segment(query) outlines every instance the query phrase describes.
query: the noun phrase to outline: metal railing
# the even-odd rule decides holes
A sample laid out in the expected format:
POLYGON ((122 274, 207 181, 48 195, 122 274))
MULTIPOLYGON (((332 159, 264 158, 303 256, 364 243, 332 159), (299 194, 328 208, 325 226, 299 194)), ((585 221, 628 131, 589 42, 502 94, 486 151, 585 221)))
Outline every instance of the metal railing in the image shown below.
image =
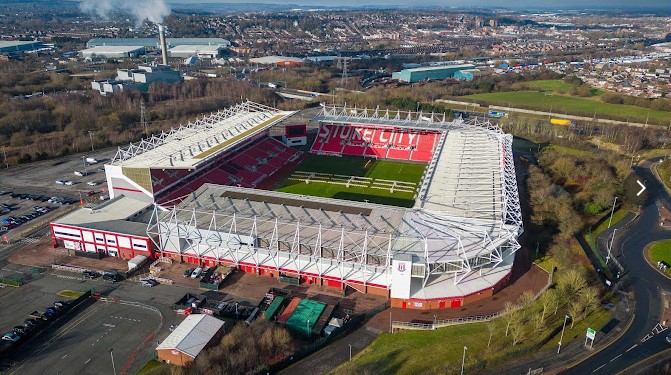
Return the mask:
MULTIPOLYGON (((472 316, 440 320, 436 320, 432 323, 407 322, 397 321, 392 321, 391 325, 392 333, 396 330, 434 330, 438 328, 455 325, 489 321, 501 317, 505 312, 502 310, 497 312, 490 314, 472 316)), ((553 273, 548 272, 549 276, 548 281, 545 286, 534 295, 532 301, 534 301, 553 284, 553 273)), ((514 311, 524 308, 524 306, 518 306, 514 311)))

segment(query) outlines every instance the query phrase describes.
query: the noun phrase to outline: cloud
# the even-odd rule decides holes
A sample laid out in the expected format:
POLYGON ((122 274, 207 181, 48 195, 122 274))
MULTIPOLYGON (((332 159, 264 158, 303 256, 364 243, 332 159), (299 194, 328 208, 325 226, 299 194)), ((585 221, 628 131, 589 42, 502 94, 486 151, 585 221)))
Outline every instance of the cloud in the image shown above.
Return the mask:
POLYGON ((164 0, 80 0, 80 9, 89 13, 94 13, 103 18, 108 18, 111 13, 115 11, 119 11, 132 17, 138 26, 146 20, 156 23, 162 23, 163 19, 171 13, 169 5, 164 0))

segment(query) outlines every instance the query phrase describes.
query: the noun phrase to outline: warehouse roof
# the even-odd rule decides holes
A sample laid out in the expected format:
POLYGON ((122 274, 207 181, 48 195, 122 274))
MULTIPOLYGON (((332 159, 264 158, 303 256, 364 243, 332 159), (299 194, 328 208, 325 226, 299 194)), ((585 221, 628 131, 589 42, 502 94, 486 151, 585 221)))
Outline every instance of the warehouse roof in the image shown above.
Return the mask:
POLYGON ((289 57, 283 56, 263 56, 265 57, 251 58, 250 62, 261 64, 278 64, 286 62, 293 63, 301 63, 305 61, 304 59, 300 58, 289 57))
POLYGON ((177 350, 194 358, 199 354, 218 332, 224 324, 224 322, 216 318, 203 314, 193 314, 186 317, 184 321, 157 347, 157 350, 165 349, 170 350, 177 350))
POLYGON ((143 46, 97 46, 89 48, 80 51, 83 53, 92 53, 100 54, 109 53, 127 53, 136 51, 140 50, 144 48, 143 46))
POLYGON ((179 45, 169 49, 169 52, 174 53, 216 53, 223 48, 223 46, 217 45, 179 45))
MULTIPOLYGON (((135 46, 154 47, 159 48, 159 37, 154 38, 96 38, 90 39, 87 43, 86 47, 105 46, 135 46)), ((228 46, 231 44, 228 40, 221 38, 166 38, 166 44, 170 47, 182 45, 213 45, 228 46)))

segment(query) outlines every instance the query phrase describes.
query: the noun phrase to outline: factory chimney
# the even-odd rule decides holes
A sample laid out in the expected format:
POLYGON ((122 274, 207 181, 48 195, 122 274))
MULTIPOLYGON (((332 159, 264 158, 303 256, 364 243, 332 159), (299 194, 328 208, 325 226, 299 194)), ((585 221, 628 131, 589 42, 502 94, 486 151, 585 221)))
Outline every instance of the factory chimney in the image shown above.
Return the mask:
POLYGON ((162 58, 163 65, 168 65, 167 56, 167 45, 165 35, 165 28, 162 24, 158 24, 159 35, 162 58))

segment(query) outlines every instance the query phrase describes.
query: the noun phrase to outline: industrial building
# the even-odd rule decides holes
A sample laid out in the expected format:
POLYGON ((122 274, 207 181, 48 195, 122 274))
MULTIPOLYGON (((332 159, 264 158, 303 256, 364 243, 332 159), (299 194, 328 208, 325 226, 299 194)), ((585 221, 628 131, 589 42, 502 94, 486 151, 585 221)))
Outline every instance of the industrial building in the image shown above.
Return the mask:
MULTIPOLYGON (((86 45, 87 48, 91 48, 99 46, 131 46, 151 48, 160 48, 159 38, 93 38, 88 41, 86 45)), ((166 43, 168 47, 173 47, 185 45, 194 46, 194 45, 203 46, 217 46, 226 47, 230 46, 230 42, 228 40, 221 38, 166 38, 166 43)))
POLYGON ((462 70, 474 69, 476 65, 468 64, 461 64, 457 65, 446 65, 423 67, 404 69, 398 72, 392 72, 392 79, 396 79, 402 82, 413 83, 423 81, 441 79, 454 78, 455 73, 462 70))
POLYGON ((478 69, 463 69, 465 70, 460 70, 454 73, 454 74, 453 78, 456 80, 471 81, 477 76, 481 75, 482 72, 478 69))
POLYGON ((149 203, 121 195, 118 195, 115 199, 108 200, 93 208, 81 208, 51 223, 50 226, 52 233, 54 247, 61 246, 74 251, 76 255, 80 255, 97 258, 107 256, 120 257, 124 259, 131 259, 138 255, 152 257, 154 253, 153 241, 148 237, 146 230, 151 212, 149 203))
POLYGON ((113 80, 96 80, 92 81, 92 88, 98 91, 102 95, 110 94, 118 91, 131 90, 137 90, 145 92, 151 84, 156 82, 173 83, 182 82, 184 79, 179 72, 166 65, 141 65, 136 69, 117 69, 117 77, 113 80))
POLYGON ((284 56, 277 56, 269 56, 254 58, 250 58, 251 63, 266 65, 289 66, 295 66, 303 64, 305 60, 301 58, 288 57, 284 56))
POLYGON ((137 57, 145 54, 145 47, 141 46, 95 46, 97 47, 88 48, 80 51, 80 55, 84 58, 94 59, 95 58, 122 58, 137 57))
POLYGON ((221 56, 222 51, 224 51, 226 47, 219 45, 181 45, 170 48, 168 51, 168 57, 187 58, 192 56, 196 56, 200 58, 216 58, 221 56))
POLYGON ((185 366, 193 363, 199 354, 206 348, 216 345, 220 340, 224 332, 224 321, 205 314, 193 314, 186 317, 165 340, 158 345, 157 350, 158 360, 174 365, 185 366))
POLYGON ((49 48, 41 42, 37 41, 0 41, 0 54, 14 54, 18 53, 31 52, 41 50, 49 48))

